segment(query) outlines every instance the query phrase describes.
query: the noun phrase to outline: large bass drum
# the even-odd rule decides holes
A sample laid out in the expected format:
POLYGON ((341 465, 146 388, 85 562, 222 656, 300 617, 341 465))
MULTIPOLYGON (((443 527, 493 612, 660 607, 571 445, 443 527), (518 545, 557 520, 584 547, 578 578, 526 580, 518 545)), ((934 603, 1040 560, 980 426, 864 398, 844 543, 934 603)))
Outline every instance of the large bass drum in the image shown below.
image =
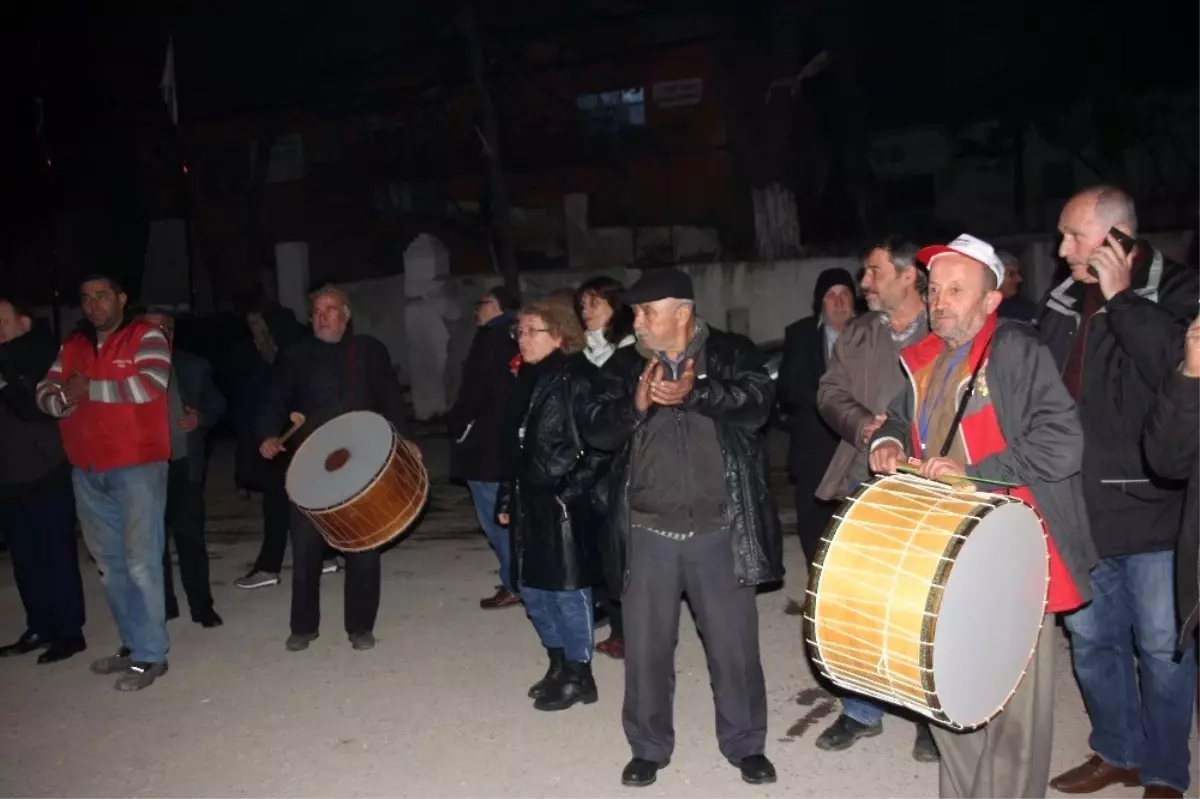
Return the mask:
POLYGON ((1048 584, 1048 552, 1040 516, 1026 504, 1008 496, 960 490, 912 476, 895 475, 862 484, 835 515, 811 568, 804 620, 805 634, 812 658, 822 674, 842 688, 907 708, 953 729, 970 729, 984 724, 1004 707, 1027 668, 1043 622, 1048 584))
POLYGON ((286 491, 291 500, 313 523, 332 547, 345 552, 365 551, 387 544, 408 529, 418 517, 428 497, 429 489, 428 475, 420 459, 411 452, 393 426, 381 415, 367 411, 354 411, 337 417, 318 428, 301 445, 294 455, 286 476, 286 491))

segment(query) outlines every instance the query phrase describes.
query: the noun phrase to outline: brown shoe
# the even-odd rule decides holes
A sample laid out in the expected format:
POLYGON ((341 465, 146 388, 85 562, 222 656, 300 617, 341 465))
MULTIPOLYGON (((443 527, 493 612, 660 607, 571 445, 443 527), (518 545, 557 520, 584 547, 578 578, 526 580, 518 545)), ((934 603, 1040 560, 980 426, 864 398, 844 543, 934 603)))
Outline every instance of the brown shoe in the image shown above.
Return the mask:
POLYGON ((1182 799, 1183 793, 1169 786, 1158 784, 1154 784, 1146 786, 1143 796, 1146 799, 1182 799))
POLYGON ((521 599, 516 593, 502 587, 493 596, 480 601, 480 607, 484 609, 495 609, 504 608, 521 604, 521 599))
POLYGON ((596 645, 596 651, 615 659, 624 659, 625 652, 623 642, 613 637, 611 637, 596 645))
POLYGON ((1093 755, 1082 764, 1063 773, 1051 780, 1050 786, 1059 792, 1071 794, 1089 794, 1097 792, 1111 785, 1119 784, 1129 787, 1140 786, 1139 773, 1133 769, 1120 768, 1110 764, 1097 755, 1093 755))

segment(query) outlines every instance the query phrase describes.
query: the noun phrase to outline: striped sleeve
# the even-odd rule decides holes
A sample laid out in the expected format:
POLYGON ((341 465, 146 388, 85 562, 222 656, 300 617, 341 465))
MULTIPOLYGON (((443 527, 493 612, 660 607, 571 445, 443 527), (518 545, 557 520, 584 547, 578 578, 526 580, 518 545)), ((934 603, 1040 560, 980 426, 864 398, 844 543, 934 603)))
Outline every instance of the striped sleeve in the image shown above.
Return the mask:
POLYGON ((61 391, 61 386, 63 378, 62 367, 62 348, 50 368, 44 379, 37 385, 35 397, 38 408, 43 412, 55 418, 63 418, 68 415, 72 409, 66 408, 61 391))
POLYGON ((107 404, 144 404, 164 395, 167 389, 171 367, 171 355, 169 343, 160 328, 152 327, 144 333, 134 360, 138 370, 136 374, 120 380, 91 380, 89 384, 89 400, 107 404))

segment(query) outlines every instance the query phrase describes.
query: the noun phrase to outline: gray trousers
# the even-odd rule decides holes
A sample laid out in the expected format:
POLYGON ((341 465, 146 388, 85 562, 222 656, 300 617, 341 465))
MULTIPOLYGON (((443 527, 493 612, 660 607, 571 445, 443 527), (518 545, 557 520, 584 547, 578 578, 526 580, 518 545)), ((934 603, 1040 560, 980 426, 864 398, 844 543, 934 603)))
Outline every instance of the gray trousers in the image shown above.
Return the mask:
POLYGON ((940 756, 939 793, 941 797, 968 797, 975 799, 990 797, 1045 797, 1048 789, 1054 720, 1054 681, 1053 654, 1057 645, 1055 616, 1051 614, 1045 617, 1038 643, 1028 668, 1018 687, 1001 712, 982 728, 968 733, 955 732, 935 724, 931 728, 940 756))
POLYGON ((767 724, 767 709, 765 681, 760 658, 755 587, 742 586, 735 577, 732 534, 727 531, 699 534, 685 541, 672 540, 645 530, 631 530, 629 583, 622 597, 625 629, 625 691, 622 723, 634 757, 661 763, 669 761, 674 749, 673 703, 675 684, 675 651, 678 639, 682 595, 687 594, 705 650, 716 710, 716 732, 721 753, 732 762, 764 752, 767 724))

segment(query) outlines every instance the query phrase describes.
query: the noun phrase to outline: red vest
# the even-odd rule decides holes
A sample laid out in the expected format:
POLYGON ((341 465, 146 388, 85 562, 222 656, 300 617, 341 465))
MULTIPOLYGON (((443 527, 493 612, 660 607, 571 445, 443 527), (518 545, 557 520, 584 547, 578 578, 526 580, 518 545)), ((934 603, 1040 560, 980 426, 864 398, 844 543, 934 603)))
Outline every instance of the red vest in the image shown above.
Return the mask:
MULTIPOLYGON (((987 362, 979 371, 974 394, 960 424, 958 435, 970 464, 974 465, 986 458, 1007 448, 1007 443, 1001 430, 987 384, 987 362)), ((1052 535, 1042 520, 1049 557, 1049 580, 1046 612, 1059 613, 1075 609, 1083 604, 1077 589, 1059 554, 1052 535)), ((901 351, 901 360, 909 376, 915 394, 918 382, 915 376, 932 367, 945 344, 932 333, 901 351)), ((967 359, 970 372, 988 354, 987 349, 995 331, 997 316, 993 314, 973 341, 967 359)), ((1010 489, 985 486, 985 490, 1018 498, 1037 511, 1039 507, 1029 486, 1010 489)), ((927 446, 940 449, 941 442, 920 442, 915 410, 911 428, 912 452, 919 457, 927 446)), ((965 379, 953 394, 956 409, 966 385, 965 379)))
MULTIPOLYGON (((149 463, 169 461, 170 455, 170 440, 166 393, 146 403, 103 403, 87 399, 81 402, 69 416, 60 421, 60 432, 69 461, 77 468, 101 472, 149 463)), ((63 346, 60 357, 64 382, 77 370, 91 380, 122 380, 138 373, 134 358, 140 349, 143 336, 151 327, 145 322, 135 321, 110 334, 98 352, 90 341, 80 333, 73 334, 63 346)))

